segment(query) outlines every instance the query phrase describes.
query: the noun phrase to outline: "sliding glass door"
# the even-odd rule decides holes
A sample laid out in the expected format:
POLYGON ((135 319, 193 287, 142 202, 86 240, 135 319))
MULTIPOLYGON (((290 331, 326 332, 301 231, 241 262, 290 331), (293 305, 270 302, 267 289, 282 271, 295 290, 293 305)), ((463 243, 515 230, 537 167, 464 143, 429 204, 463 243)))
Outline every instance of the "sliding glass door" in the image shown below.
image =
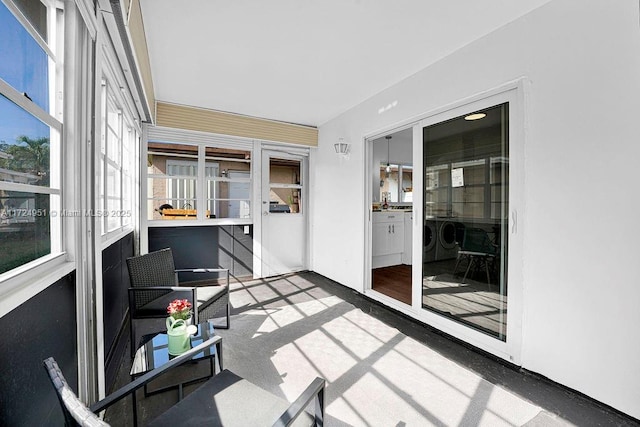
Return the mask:
POLYGON ((503 103, 422 128, 424 193, 423 220, 422 307, 474 328, 506 342, 507 318, 507 282, 509 187, 509 149, 508 132, 509 103, 503 103))

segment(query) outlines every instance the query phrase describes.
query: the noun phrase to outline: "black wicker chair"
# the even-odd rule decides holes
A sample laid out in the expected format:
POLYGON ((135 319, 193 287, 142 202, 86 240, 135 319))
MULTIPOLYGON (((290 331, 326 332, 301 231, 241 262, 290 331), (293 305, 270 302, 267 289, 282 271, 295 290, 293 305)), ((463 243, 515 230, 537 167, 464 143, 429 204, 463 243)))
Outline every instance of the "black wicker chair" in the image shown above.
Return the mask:
MULTIPOLYGON (((148 424, 150 426, 193 426, 197 425, 218 426, 322 426, 324 417, 324 394, 325 380, 317 377, 292 404, 268 392, 227 370, 223 370, 208 380, 202 385, 148 424), (315 403, 313 416, 304 410, 311 402, 315 403)), ((65 419, 65 426, 109 426, 96 415, 174 367, 183 364, 211 344, 204 343, 172 359, 163 366, 147 373, 101 400, 88 407, 79 399, 67 383, 55 360, 51 358, 46 359, 43 363, 57 394, 65 419)), ((136 411, 133 407, 133 424, 137 425, 136 411)))
POLYGON ((136 348, 135 319, 164 319, 168 317, 167 310, 169 303, 175 299, 188 299, 193 305, 193 324, 206 320, 214 318, 215 314, 226 308, 226 326, 215 326, 227 330, 230 326, 229 283, 229 270, 218 268, 193 268, 176 270, 171 249, 167 248, 147 254, 133 257, 127 259, 127 264, 130 280, 129 296, 131 356, 135 354, 136 348), (186 276, 187 281, 179 282, 179 275, 186 276), (223 284, 219 284, 221 274, 227 281, 223 284))

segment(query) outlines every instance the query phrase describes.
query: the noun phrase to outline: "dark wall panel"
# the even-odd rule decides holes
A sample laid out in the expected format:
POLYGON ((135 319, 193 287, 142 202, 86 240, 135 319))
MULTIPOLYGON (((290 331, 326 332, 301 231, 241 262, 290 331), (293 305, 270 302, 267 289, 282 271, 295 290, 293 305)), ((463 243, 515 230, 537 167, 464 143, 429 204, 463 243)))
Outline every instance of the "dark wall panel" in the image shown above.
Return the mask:
POLYGON ((116 378, 121 361, 126 348, 128 338, 128 328, 125 322, 128 309, 128 294, 129 280, 126 259, 134 255, 133 233, 132 232, 102 251, 102 269, 104 313, 105 368, 107 390, 110 390, 116 378))
POLYGON ((172 248, 175 266, 178 268, 186 268, 198 266, 219 266, 219 258, 217 249, 218 233, 218 227, 164 227, 162 228, 149 228, 148 232, 149 238, 149 250, 150 252, 165 248, 172 248))
POLYGON ((218 238, 217 245, 218 263, 220 267, 232 270, 234 249, 233 232, 233 226, 218 226, 218 238))
POLYGON ((253 226, 233 226, 234 247, 233 251, 234 255, 233 262, 233 274, 238 277, 253 275, 253 226))
POLYGON ((0 330, 2 334, 0 341, 0 425, 9 426, 63 425, 64 421, 54 389, 42 365, 42 361, 50 356, 54 357, 72 388, 77 392, 77 372, 78 368, 77 351, 75 274, 71 274, 53 284, 0 319, 0 330))
POLYGON ((252 234, 253 226, 248 226, 248 235, 244 231, 246 226, 199 226, 197 227, 153 227, 148 230, 150 252, 165 248, 171 248, 173 253, 176 268, 205 267, 213 267, 228 268, 233 276, 237 277, 253 275, 252 254, 253 241, 252 234))

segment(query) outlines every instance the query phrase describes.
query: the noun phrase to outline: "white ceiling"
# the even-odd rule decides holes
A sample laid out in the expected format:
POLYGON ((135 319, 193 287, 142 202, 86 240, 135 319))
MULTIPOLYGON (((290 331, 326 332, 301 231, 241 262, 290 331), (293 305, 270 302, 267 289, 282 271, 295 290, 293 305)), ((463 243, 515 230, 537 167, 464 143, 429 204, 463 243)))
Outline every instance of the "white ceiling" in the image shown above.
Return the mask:
POLYGON ((462 47, 546 3, 550 0, 269 0, 141 0, 143 16, 157 100, 307 125, 317 126, 462 47))

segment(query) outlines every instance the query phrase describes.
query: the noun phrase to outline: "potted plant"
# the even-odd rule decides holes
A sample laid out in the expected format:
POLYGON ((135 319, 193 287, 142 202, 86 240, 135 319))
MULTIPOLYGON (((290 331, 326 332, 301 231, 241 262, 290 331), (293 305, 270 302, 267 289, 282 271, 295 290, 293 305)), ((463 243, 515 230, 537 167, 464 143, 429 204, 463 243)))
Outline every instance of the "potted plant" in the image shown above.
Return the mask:
POLYGON ((186 351, 190 348, 190 335, 194 333, 195 326, 187 326, 191 321, 191 311, 192 305, 187 299, 176 299, 170 303, 167 309, 169 316, 166 320, 168 343, 168 351, 170 355, 178 355, 186 351))
POLYGON ((175 320, 183 319, 186 323, 190 323, 192 315, 192 310, 191 312, 192 304, 186 299, 176 299, 169 304, 167 308, 167 313, 175 320))

